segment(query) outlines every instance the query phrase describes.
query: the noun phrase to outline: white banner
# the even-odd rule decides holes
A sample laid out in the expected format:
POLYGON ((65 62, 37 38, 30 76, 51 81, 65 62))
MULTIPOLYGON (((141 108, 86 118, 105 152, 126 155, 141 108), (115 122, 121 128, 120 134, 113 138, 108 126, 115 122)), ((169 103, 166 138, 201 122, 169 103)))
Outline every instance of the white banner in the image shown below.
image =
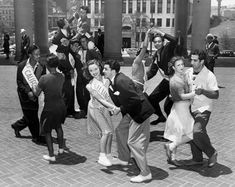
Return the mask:
POLYGON ((26 65, 22 71, 22 73, 27 82, 31 89, 33 88, 31 87, 36 87, 38 85, 38 81, 33 71, 32 67, 26 65))

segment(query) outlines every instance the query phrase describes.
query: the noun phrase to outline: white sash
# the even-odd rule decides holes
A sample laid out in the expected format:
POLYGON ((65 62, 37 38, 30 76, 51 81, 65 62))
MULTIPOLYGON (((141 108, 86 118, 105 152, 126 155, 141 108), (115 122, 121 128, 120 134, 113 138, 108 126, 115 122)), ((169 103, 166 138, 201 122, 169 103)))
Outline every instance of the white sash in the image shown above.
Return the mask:
POLYGON ((34 73, 33 69, 30 64, 26 63, 25 67, 23 68, 22 73, 27 82, 31 89, 34 87, 36 87, 38 85, 38 81, 34 73))
POLYGON ((107 100, 111 99, 110 98, 108 91, 108 90, 105 86, 105 80, 104 78, 103 82, 101 82, 94 78, 91 85, 92 89, 94 89, 103 99, 107 100))

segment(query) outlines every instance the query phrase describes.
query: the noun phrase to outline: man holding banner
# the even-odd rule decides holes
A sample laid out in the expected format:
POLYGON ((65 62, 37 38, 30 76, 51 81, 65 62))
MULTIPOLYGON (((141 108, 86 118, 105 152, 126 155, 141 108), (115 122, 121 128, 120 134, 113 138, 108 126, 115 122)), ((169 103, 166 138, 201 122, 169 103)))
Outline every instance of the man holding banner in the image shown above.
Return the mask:
POLYGON ((15 132, 16 137, 21 137, 20 131, 25 128, 28 127, 32 136, 32 141, 35 143, 45 143, 45 141, 44 137, 39 136, 39 127, 38 110, 39 106, 37 97, 35 97, 32 91, 32 89, 33 85, 37 85, 38 81, 38 80, 41 76, 42 75, 46 73, 46 69, 45 66, 44 66, 39 63, 40 55, 40 50, 38 46, 34 45, 29 47, 29 58, 18 65, 17 74, 17 86, 18 86, 17 90, 22 110, 23 114, 22 118, 11 125, 15 132))

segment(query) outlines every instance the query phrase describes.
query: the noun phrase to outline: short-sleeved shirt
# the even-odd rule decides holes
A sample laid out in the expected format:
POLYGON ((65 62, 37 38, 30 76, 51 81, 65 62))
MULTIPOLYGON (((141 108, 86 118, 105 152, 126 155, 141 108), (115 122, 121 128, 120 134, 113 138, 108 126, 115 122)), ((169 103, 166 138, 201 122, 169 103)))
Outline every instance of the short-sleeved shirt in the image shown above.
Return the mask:
MULTIPOLYGON (((215 75, 209 70, 208 70, 205 65, 202 70, 196 75, 195 74, 195 79, 193 82, 194 83, 196 88, 201 88, 206 90, 215 91, 219 90, 217 81, 215 75)), ((200 95, 196 95, 194 98, 194 100, 191 107, 192 112, 193 112, 197 110, 201 112, 207 111, 206 110, 211 112, 212 110, 212 99, 209 98, 202 94, 200 95)), ((193 72, 193 68, 189 68, 186 73, 190 74, 188 77, 194 77, 194 76, 192 76, 193 72)))
POLYGON ((189 92, 189 86, 185 78, 185 76, 179 77, 181 76, 174 75, 174 76, 170 78, 170 91, 172 98, 172 99, 174 102, 179 101, 183 100, 182 99, 180 95, 181 94, 185 94, 189 92))
POLYGON ((64 76, 60 73, 56 72, 58 73, 50 74, 52 73, 44 75, 40 78, 38 85, 40 89, 41 88, 44 93, 45 96, 44 101, 44 111, 50 111, 60 107, 63 107, 64 105, 64 101, 62 95, 62 91, 64 80, 64 76))

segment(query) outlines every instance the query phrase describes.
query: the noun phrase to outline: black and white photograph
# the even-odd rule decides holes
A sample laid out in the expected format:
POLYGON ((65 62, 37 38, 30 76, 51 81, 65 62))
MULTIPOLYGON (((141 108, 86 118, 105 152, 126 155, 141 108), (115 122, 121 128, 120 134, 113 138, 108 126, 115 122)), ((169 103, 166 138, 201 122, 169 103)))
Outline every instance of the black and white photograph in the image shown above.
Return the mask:
POLYGON ((133 187, 137 186, 160 187, 189 187, 204 186, 208 187, 235 186, 235 135, 235 72, 235 0, 0 0, 0 143, 0 186, 5 187, 37 187, 133 187))

